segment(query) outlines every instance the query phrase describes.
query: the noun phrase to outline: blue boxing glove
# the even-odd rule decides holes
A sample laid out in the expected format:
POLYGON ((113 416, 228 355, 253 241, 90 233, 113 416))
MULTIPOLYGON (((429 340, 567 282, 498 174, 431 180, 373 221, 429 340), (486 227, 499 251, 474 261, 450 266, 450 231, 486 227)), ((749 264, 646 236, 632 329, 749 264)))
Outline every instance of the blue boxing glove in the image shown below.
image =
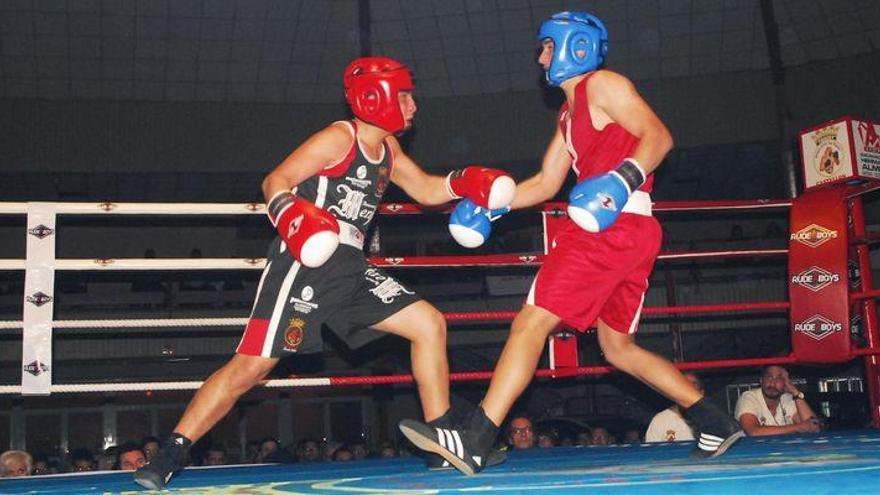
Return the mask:
POLYGON ((492 210, 478 206, 469 199, 464 199, 458 203, 449 220, 449 230, 453 238, 461 245, 468 248, 475 248, 483 244, 490 235, 491 231, 491 223, 510 211, 509 207, 492 210))
POLYGON ((580 227, 589 232, 599 232, 608 228, 616 221, 632 193, 638 189, 646 180, 646 174, 633 158, 627 158, 614 170, 605 174, 585 180, 577 184, 570 192, 567 212, 570 218, 580 227))

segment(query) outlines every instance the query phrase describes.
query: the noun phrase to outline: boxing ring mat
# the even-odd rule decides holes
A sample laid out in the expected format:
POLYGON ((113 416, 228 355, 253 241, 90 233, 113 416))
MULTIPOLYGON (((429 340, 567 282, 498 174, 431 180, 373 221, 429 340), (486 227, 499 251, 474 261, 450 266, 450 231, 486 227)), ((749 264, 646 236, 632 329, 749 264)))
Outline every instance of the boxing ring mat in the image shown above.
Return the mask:
MULTIPOLYGON (((213 467, 187 469, 178 475, 164 493, 263 494, 407 494, 414 495, 470 493, 529 494, 666 494, 735 495, 830 494, 843 495, 876 494, 880 489, 880 430, 826 434, 745 438, 719 459, 693 462, 687 458, 693 442, 611 446, 565 447, 509 452, 508 462, 471 477, 452 471, 427 471, 421 458, 413 458, 303 464, 213 467)), ((0 480, 0 494, 31 494, 128 493, 146 492, 132 482, 131 472, 101 472, 0 480)))

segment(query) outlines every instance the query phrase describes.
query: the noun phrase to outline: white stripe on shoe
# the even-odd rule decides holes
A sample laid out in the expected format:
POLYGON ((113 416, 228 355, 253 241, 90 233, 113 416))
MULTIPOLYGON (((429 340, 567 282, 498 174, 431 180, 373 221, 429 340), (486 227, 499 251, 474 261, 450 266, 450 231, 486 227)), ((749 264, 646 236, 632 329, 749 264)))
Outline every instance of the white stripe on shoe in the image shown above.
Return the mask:
POLYGON ((460 458, 464 458, 463 445, 460 437, 458 431, 452 429, 451 433, 454 438, 455 442, 455 449, 454 453, 460 458))
POLYGON ((724 441, 724 439, 710 434, 702 433, 699 440, 699 448, 705 451, 709 452, 713 452, 717 450, 721 445, 724 441))

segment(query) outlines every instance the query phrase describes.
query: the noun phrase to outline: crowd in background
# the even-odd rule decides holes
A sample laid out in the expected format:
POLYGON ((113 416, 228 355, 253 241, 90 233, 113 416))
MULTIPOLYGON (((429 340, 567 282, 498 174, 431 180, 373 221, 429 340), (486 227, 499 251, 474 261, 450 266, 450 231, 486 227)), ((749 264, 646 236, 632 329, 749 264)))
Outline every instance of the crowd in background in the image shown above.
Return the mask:
MULTIPOLYGON (((678 407, 674 405, 655 415, 647 429, 634 427, 613 429, 598 423, 585 424, 580 430, 562 432, 550 423, 532 420, 528 415, 516 414, 511 416, 498 440, 498 448, 518 450, 564 446, 600 446, 693 440, 696 436, 691 425, 684 420, 678 407)), ((249 442, 243 452, 232 456, 222 443, 197 443, 190 452, 187 466, 214 466, 232 464, 342 462, 376 458, 410 457, 414 455, 408 444, 383 443, 372 451, 366 441, 360 439, 346 443, 307 437, 285 447, 275 438, 265 438, 258 442, 249 442)), ((733 414, 750 436, 813 433, 823 430, 823 424, 809 405, 805 395, 792 381, 786 368, 779 366, 766 366, 759 371, 759 386, 741 394, 733 414)), ((129 442, 107 448, 102 452, 92 452, 86 449, 75 449, 62 459, 10 449, 0 456, 0 476, 7 477, 110 470, 135 470, 150 460, 159 450, 160 440, 155 437, 147 437, 138 442, 129 442)), ((686 378, 702 391, 703 387, 698 376, 687 372, 686 378)))

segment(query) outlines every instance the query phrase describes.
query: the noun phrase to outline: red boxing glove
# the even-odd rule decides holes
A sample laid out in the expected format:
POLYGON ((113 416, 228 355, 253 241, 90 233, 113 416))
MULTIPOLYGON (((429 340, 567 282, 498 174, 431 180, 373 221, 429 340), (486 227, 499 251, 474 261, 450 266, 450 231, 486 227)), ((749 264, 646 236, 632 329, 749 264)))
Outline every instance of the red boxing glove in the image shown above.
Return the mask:
POLYGON ((516 188, 516 184, 510 175, 502 171, 480 166, 471 166, 451 172, 447 177, 446 184, 448 193, 455 199, 465 197, 473 201, 476 205, 494 210, 507 207, 513 199, 516 188))
POLYGON ((270 220, 290 250, 294 258, 306 266, 312 268, 318 267, 325 263, 335 251, 339 243, 339 226, 335 217, 330 213, 318 207, 306 200, 298 198, 288 191, 283 191, 274 195, 269 202, 267 208, 270 220))

